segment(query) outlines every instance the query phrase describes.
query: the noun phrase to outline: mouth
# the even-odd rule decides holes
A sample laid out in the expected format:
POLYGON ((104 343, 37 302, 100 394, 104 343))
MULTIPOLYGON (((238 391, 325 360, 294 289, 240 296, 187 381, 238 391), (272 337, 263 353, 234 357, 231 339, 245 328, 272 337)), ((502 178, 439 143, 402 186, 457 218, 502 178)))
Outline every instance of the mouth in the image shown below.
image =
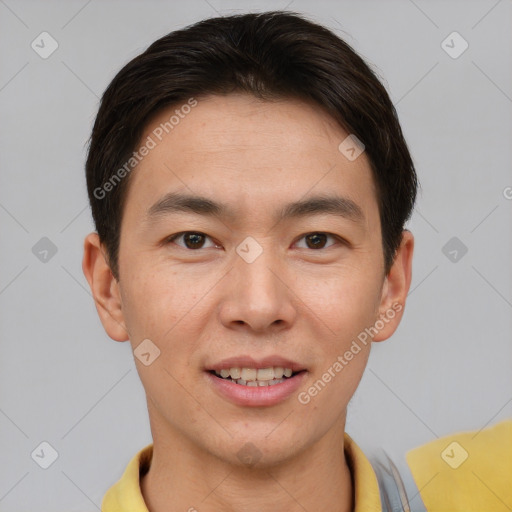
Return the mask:
POLYGON ((243 407, 269 407, 285 402, 288 398, 297 393, 306 378, 308 371, 303 365, 278 356, 273 356, 257 360, 247 356, 241 356, 228 359, 205 368, 205 376, 210 387, 217 395, 230 402, 243 407))
POLYGON ((250 387, 264 387, 278 385, 288 380, 305 371, 306 370, 294 371, 292 369, 278 366, 272 367, 263 368, 245 367, 237 367, 225 368, 218 370, 209 370, 209 373, 219 378, 233 383, 238 385, 250 387))

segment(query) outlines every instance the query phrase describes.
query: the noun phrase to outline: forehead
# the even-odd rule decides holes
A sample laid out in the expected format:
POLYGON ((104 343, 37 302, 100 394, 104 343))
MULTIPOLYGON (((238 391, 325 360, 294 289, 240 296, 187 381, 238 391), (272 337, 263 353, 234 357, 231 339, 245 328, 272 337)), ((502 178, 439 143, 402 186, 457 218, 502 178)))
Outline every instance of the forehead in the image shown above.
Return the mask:
POLYGON ((342 192, 355 202, 377 203, 369 161, 364 153, 354 161, 349 160, 339 151, 339 146, 349 135, 334 120, 317 106, 297 100, 264 101, 245 94, 231 94, 224 96, 211 96, 182 103, 161 111, 146 126, 141 143, 151 140, 153 147, 137 166, 131 178, 129 194, 140 206, 152 204, 165 194, 176 190, 208 196, 214 195, 225 202, 253 208, 278 199, 296 200, 310 193, 342 192))

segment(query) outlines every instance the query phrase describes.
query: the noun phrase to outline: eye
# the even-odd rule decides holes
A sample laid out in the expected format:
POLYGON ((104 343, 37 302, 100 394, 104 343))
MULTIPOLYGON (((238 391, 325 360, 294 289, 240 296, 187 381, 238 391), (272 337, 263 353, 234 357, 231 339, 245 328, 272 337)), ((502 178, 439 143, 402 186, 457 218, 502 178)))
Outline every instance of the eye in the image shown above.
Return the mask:
MULTIPOLYGON (((200 232, 189 231, 185 232, 178 233, 166 239, 166 243, 174 242, 179 239, 183 239, 185 245, 177 244, 177 245, 186 249, 196 250, 204 248, 204 243, 205 239, 211 239, 209 236, 200 232)), ((213 244, 212 247, 216 247, 216 244, 213 244)))
POLYGON ((325 248, 325 242, 327 238, 334 239, 340 241, 341 239, 337 236, 328 233, 318 232, 314 232, 305 235, 299 240, 303 240, 302 239, 306 240, 306 248, 313 249, 321 249, 325 248))
MULTIPOLYGON (((208 239, 212 241, 212 245, 209 247, 219 247, 209 236, 201 232, 189 231, 177 233, 165 239, 165 243, 173 243, 185 249, 196 250, 205 248, 205 240, 208 239), (183 244, 177 243, 175 241, 181 239, 183 240, 183 244)), ((301 248, 317 250, 332 246, 333 244, 326 246, 326 240, 330 238, 336 241, 337 240, 342 242, 341 238, 333 234, 321 232, 313 232, 302 236, 299 240, 306 240, 306 246, 301 248)))

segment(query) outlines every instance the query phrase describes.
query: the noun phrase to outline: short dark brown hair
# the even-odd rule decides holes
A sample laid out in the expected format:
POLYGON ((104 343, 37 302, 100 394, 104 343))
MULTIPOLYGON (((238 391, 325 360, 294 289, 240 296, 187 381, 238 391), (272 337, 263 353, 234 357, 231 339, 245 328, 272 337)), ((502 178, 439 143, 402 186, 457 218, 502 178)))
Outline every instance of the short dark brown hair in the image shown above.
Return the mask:
POLYGON ((382 242, 386 274, 390 268, 402 237, 403 227, 413 210, 418 184, 415 169, 399 123, 396 111, 383 85, 365 62, 349 45, 328 29, 296 13, 272 11, 211 18, 170 33, 154 42, 141 54, 129 62, 118 72, 104 93, 91 135, 86 167, 88 193, 97 232, 106 249, 112 273, 118 279, 118 254, 123 209, 131 174, 125 164, 132 158, 149 120, 162 109, 208 95, 245 92, 266 100, 293 98, 311 102, 322 108, 349 133, 355 135, 365 146, 376 186, 382 233, 382 242))

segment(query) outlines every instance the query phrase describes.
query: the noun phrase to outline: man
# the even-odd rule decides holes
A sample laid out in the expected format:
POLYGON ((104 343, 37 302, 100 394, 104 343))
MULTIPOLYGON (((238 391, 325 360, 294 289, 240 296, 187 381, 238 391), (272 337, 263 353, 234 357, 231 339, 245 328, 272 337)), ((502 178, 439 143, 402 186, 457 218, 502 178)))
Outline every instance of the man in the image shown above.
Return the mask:
POLYGON ((91 288, 103 326, 114 341, 130 341, 146 395, 153 441, 133 458, 121 480, 104 496, 102 511, 299 511, 362 512, 382 509, 378 480, 368 460, 345 432, 346 409, 366 367, 371 343, 388 339, 399 325, 410 284, 414 238, 404 226, 413 208, 417 186, 415 170, 394 109, 386 91, 362 59, 348 45, 326 29, 292 13, 272 12, 210 19, 163 37, 121 69, 105 92, 93 130, 86 168, 89 196, 97 231, 85 239, 83 269, 91 288))

